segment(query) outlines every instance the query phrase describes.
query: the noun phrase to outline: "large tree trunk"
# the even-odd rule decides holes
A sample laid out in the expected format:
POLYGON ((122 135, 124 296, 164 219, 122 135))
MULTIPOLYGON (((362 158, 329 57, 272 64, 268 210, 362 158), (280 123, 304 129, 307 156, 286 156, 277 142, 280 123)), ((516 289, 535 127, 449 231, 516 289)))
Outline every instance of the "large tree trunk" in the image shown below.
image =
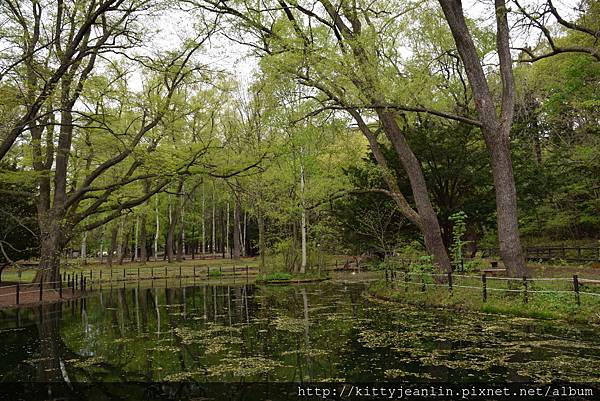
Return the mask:
MULTIPOLYGON (((336 26, 340 27, 340 34, 347 42, 358 64, 362 77, 352 80, 360 90, 376 107, 377 114, 384 133, 393 145, 408 176, 418 215, 411 208, 399 191, 393 190, 397 185, 393 177, 387 180, 391 190, 395 193, 394 197, 404 215, 417 225, 424 237, 426 248, 433 257, 435 262, 442 270, 451 271, 451 262, 443 243, 437 216, 430 201, 424 176, 420 163, 410 148, 396 121, 394 113, 386 109, 384 99, 379 89, 382 85, 378 72, 377 55, 365 49, 360 38, 360 22, 356 15, 346 13, 345 17, 350 21, 351 27, 342 20, 338 10, 329 2, 322 2, 326 11, 335 22, 336 26)), ((367 128, 360 128, 367 137, 373 136, 363 120, 359 124, 367 128), (369 134, 364 132, 369 130, 369 134)), ((353 116, 359 113, 355 110, 351 110, 353 116)), ((373 140, 369 139, 372 148, 373 140)), ((359 116, 359 120, 363 119, 359 116)))
POLYGON ((423 235, 426 247, 428 251, 434 258, 434 262, 447 271, 451 271, 451 262, 443 242, 440 228, 438 220, 428 195, 427 186, 421 165, 409 146, 396 121, 393 114, 385 111, 378 111, 379 118, 384 128, 384 131, 392 143, 408 176, 413 196, 420 219, 420 228, 423 235))
MULTIPOLYGON (((167 233, 167 256, 169 263, 173 262, 175 257, 174 252, 174 244, 175 230, 181 217, 183 214, 182 210, 184 206, 184 200, 182 194, 184 186, 183 180, 180 180, 177 190, 176 202, 173 208, 169 203, 169 225, 167 233)), ((178 240, 177 261, 182 261, 183 245, 183 240, 184 240, 182 232, 180 231, 178 235, 178 240)), ((183 229, 183 224, 181 221, 181 230, 183 229)))
POLYGON ((40 260, 37 273, 35 279, 36 282, 53 283, 49 286, 55 288, 59 279, 60 256, 63 248, 60 238, 60 229, 57 222, 50 218, 46 224, 40 226, 41 230, 40 243, 40 260))
POLYGON ((500 74, 502 82, 502 93, 500 117, 498 117, 495 104, 489 90, 486 77, 474 43, 465 20, 461 0, 439 0, 453 36, 473 93, 476 107, 486 145, 490 156, 496 196, 498 231, 500 250, 503 261, 509 275, 515 277, 526 275, 526 267, 519 236, 516 189, 510 153, 510 132, 514 113, 515 91, 509 40, 509 30, 505 0, 495 0, 497 31, 497 47, 500 64, 500 74))
POLYGON ((231 257, 230 243, 229 238, 230 240, 230 204, 228 199, 226 206, 226 212, 225 233, 225 251, 224 253, 231 257))
POLYGON ((259 252, 260 256, 259 271, 261 274, 265 271, 266 245, 266 227, 264 217, 262 211, 259 209, 257 213, 258 226, 259 236, 259 252))
POLYGON ((220 220, 220 234, 219 232, 220 240, 220 249, 222 254, 222 258, 224 259, 226 250, 225 243, 225 221, 224 210, 221 206, 219 214, 220 220))
POLYGON ((133 249, 132 254, 132 260, 133 262, 137 262, 139 254, 139 227, 140 217, 139 214, 136 218, 134 237, 133 249))
POLYGON ((184 241, 185 241, 183 224, 182 223, 179 232, 177 244, 177 251, 176 260, 179 262, 183 261, 183 258, 185 250, 185 245, 184 241))
POLYGON ((240 239, 241 235, 240 231, 241 221, 241 204, 240 200, 237 195, 235 198, 234 216, 233 239, 233 258, 236 260, 240 259, 241 253, 241 243, 240 239))
POLYGON ((111 240, 109 252, 108 251, 107 263, 111 268, 113 264, 113 255, 115 252, 117 247, 118 227, 115 223, 111 231, 111 240))
POLYGON ((123 238, 122 236, 122 242, 119 249, 118 262, 119 265, 122 265, 125 257, 127 253, 128 246, 130 239, 131 234, 129 230, 127 230, 127 232, 123 238))
POLYGON ((168 218, 169 224, 167 230, 166 242, 165 246, 166 256, 170 264, 174 261, 174 232, 176 224, 176 219, 173 218, 172 206, 169 201, 168 212, 168 218))
POLYGON ((348 110, 356 121, 359 127, 369 142, 370 147, 377 163, 390 190, 389 195, 393 198, 402 214, 414 224, 415 224, 423 235, 428 253, 434 257, 434 261, 442 270, 451 271, 450 259, 443 242, 438 221, 428 196, 426 184, 420 163, 408 145, 393 116, 385 112, 380 112, 380 121, 384 126, 386 134, 394 146, 408 175, 417 208, 417 212, 410 206, 401 192, 396 180, 379 145, 375 136, 367 125, 358 111, 354 109, 348 110))
POLYGON ((500 139, 500 143, 495 144, 487 147, 490 153, 496 196, 496 202, 498 233, 500 253, 508 273, 514 277, 521 277, 526 275, 526 271, 525 262, 520 241, 518 221, 517 196, 508 141, 493 137, 489 139, 500 139))
POLYGON ((158 242, 160 235, 160 224, 158 206, 158 197, 156 197, 155 200, 155 234, 154 238, 153 251, 154 261, 156 262, 158 259, 158 242))
POLYGON ((146 213, 143 213, 140 217, 139 237, 139 241, 140 263, 145 264, 147 260, 148 255, 147 254, 147 250, 146 245, 147 241, 146 218, 146 213))

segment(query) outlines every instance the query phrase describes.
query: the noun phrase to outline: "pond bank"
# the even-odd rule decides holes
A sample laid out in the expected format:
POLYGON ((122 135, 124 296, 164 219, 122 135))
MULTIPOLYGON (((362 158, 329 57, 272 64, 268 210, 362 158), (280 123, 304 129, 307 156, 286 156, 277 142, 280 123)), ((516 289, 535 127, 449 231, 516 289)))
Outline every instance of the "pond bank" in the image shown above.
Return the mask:
POLYGON ((427 287, 423 291, 414 287, 403 287, 401 283, 391 283, 383 281, 379 281, 370 285, 365 292, 370 297, 380 300, 421 307, 440 309, 449 309, 455 311, 463 311, 478 312, 548 320, 563 320, 569 322, 596 325, 600 325, 600 297, 590 297, 582 300, 580 305, 576 304, 571 295, 559 292, 545 292, 528 295, 527 303, 523 302, 520 292, 502 293, 495 292, 483 301, 478 289, 454 288, 451 292, 447 288, 427 287))
MULTIPOLYGON (((600 330, 596 327, 559 322, 421 308, 366 300, 362 296, 367 284, 329 281, 297 286, 259 286, 255 284, 204 282, 196 286, 180 286, 178 281, 169 281, 174 287, 107 287, 90 293, 88 297, 36 308, 22 308, 0 313, 0 328, 5 346, 0 349, 0 374, 6 382, 63 381, 66 375, 71 382, 124 382, 145 379, 162 385, 174 382, 189 382, 201 389, 210 382, 289 382, 294 379, 335 382, 396 381, 490 382, 521 381, 547 382, 553 380, 588 383, 600 381, 600 330)), ((122 392, 113 394, 110 386, 102 386, 107 399, 122 398, 122 392)), ((97 393, 79 394, 78 399, 97 398, 97 393)))
POLYGON ((48 288, 44 288, 41 292, 38 284, 20 284, 18 290, 16 284, 10 283, 3 283, 9 285, 4 285, 0 286, 0 309, 8 309, 20 307, 29 307, 55 303, 82 297, 86 294, 78 289, 73 291, 69 288, 63 288, 61 293, 58 289, 48 288))

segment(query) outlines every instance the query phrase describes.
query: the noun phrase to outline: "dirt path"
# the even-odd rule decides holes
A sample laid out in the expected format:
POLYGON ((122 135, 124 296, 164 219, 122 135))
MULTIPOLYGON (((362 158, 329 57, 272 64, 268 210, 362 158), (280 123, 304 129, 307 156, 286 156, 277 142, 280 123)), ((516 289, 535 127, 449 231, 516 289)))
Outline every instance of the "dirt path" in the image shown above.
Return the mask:
POLYGON ((63 288, 62 298, 58 289, 44 288, 40 298, 40 292, 38 284, 21 284, 19 287, 19 298, 17 304, 17 288, 16 283, 5 282, 0 287, 0 309, 11 308, 18 306, 33 306, 43 304, 59 302, 70 299, 77 298, 83 295, 79 290, 73 292, 71 289, 63 288))

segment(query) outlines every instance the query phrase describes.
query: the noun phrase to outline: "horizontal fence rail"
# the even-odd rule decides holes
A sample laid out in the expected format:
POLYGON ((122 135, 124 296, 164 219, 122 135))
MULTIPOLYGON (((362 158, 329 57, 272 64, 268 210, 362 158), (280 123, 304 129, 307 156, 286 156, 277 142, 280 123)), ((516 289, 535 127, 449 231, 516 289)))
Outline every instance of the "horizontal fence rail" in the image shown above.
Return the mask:
MULTIPOLYGON (((600 246, 564 246, 546 246, 528 247, 524 248, 524 252, 527 259, 534 260, 560 260, 578 262, 600 262, 600 246)), ((483 258, 484 257, 492 257, 499 256, 499 248, 481 248, 483 258)))
POLYGON ((209 281, 222 278, 231 278, 235 281, 238 277, 247 282, 258 273, 257 269, 247 266, 178 266, 144 267, 101 268, 82 270, 77 270, 69 268, 63 268, 59 280, 50 282, 41 282, 23 283, 19 281, 15 284, 0 286, 3 291, 0 295, 1 299, 12 299, 15 305, 29 304, 47 301, 56 301, 77 296, 84 296, 89 291, 95 288, 100 289, 104 286, 111 287, 117 283, 138 282, 151 281, 153 286, 156 280, 193 279, 193 284, 199 278, 209 281), (35 300, 29 299, 23 302, 24 298, 33 293, 40 295, 35 300))
POLYGON ((481 291, 482 302, 487 302, 489 292, 522 293, 523 303, 527 304, 532 296, 536 294, 571 294, 576 304, 580 306, 582 296, 589 296, 600 301, 600 280, 590 279, 580 279, 576 273, 570 278, 534 278, 525 276, 521 278, 489 276, 485 273, 478 275, 459 274, 452 272, 446 273, 412 272, 390 268, 385 268, 383 274, 386 283, 394 285, 396 289, 401 290, 398 286, 404 286, 404 291, 408 292, 409 288, 419 287, 423 293, 428 288, 446 288, 451 294, 454 289, 458 288, 481 291))

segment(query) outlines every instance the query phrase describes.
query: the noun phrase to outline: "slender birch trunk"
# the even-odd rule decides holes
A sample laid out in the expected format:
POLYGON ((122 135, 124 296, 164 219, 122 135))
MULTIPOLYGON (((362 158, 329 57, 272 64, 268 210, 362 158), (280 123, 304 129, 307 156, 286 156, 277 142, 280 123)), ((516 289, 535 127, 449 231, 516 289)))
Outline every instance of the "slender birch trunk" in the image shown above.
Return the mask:
POLYGON ((138 260, 138 256, 139 236, 139 216, 136 216, 135 233, 135 237, 134 244, 135 242, 134 251, 134 261, 136 261, 138 260))
POLYGON ((205 217, 206 219, 205 212, 205 193, 204 188, 203 186, 202 195, 202 200, 201 221, 201 227, 202 231, 201 238, 202 254, 206 254, 207 249, 206 248, 206 230, 205 217))
POLYGON ((230 216, 230 206, 229 201, 227 201, 226 210, 226 220, 225 247, 225 251, 226 255, 230 255, 230 251, 229 250, 230 246, 229 241, 229 236, 230 216))
POLYGON ((81 253, 80 257, 83 264, 86 264, 87 262, 87 239, 88 233, 86 230, 83 234, 81 245, 81 253))
POLYGON ((158 241, 160 233, 159 213, 158 206, 158 197, 156 197, 155 200, 155 213, 156 217, 155 221, 155 225, 156 231, 155 229, 154 244, 154 261, 156 262, 158 259, 158 241))
MULTIPOLYGON (((305 185, 305 174, 303 161, 301 159, 300 172, 300 186, 301 208, 302 208, 301 215, 301 256, 301 260, 300 273, 304 274, 306 272, 307 260, 307 243, 306 220, 306 212, 304 199, 305 185)), ((301 158, 303 152, 301 148, 301 158)))
POLYGON ((212 228, 211 249, 211 254, 215 254, 215 250, 216 230, 216 220, 215 199, 215 189, 213 184, 212 203, 212 228))

